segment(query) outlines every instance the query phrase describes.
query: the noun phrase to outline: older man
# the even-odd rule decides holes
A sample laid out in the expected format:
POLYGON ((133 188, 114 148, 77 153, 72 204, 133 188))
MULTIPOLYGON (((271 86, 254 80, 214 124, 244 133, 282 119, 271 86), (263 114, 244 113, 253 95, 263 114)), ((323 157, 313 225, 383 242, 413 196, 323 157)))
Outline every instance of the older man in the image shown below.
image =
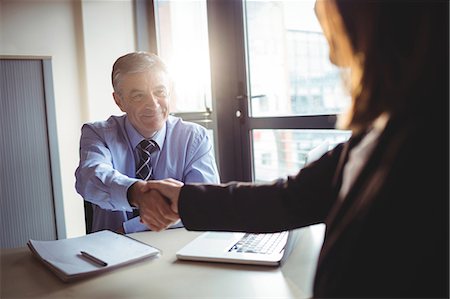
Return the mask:
MULTIPOLYGON (((185 122, 180 119, 169 115, 170 89, 171 83, 166 66, 156 55, 145 52, 133 52, 118 58, 114 64, 112 72, 113 97, 118 107, 126 114, 119 116, 111 116, 107 120, 84 124, 81 131, 80 148, 80 163, 75 173, 76 179, 76 191, 87 201, 92 203, 93 211, 92 231, 107 229, 129 233, 148 229, 146 225, 142 224, 137 212, 140 210, 143 217, 156 206, 156 202, 145 199, 150 195, 141 190, 148 180, 171 178, 190 183, 219 183, 219 177, 210 141, 205 128, 193 123, 185 122)), ((147 219, 146 223, 159 221, 156 219, 147 219)))

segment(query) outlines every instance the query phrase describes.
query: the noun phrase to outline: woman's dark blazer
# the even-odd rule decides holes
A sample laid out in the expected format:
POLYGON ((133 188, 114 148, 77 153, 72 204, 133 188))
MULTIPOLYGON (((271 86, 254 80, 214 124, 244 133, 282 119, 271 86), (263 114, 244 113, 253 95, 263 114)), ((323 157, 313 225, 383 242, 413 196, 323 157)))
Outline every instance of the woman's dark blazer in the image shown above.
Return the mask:
POLYGON ((265 185, 256 185, 234 182, 219 186, 207 185, 185 185, 181 190, 179 202, 179 212, 185 227, 190 230, 221 230, 259 232, 271 232, 296 228, 323 222, 327 228, 315 278, 314 297, 448 297, 448 145, 440 140, 430 138, 430 128, 419 122, 407 126, 398 118, 389 122, 381 135, 373 152, 345 198, 338 198, 343 168, 346 162, 349 151, 363 136, 354 136, 346 143, 340 144, 317 161, 300 171, 296 176, 265 185))

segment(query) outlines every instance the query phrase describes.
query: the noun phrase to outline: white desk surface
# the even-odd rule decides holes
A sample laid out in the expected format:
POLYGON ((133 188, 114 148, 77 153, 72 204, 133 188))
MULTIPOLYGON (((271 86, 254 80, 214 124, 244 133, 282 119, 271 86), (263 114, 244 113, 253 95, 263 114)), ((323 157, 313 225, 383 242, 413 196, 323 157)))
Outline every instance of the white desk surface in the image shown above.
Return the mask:
POLYGON ((200 232, 188 232, 184 228, 169 230, 162 232, 144 232, 129 235, 132 237, 161 249, 163 253, 158 257, 146 260, 93 277, 79 281, 64 283, 31 254, 29 248, 1 249, 0 298, 141 298, 291 298, 307 298, 312 296, 312 287, 318 255, 323 241, 323 224, 303 228, 295 247, 286 263, 279 267, 274 267, 200 262, 178 261, 175 256, 176 251, 200 234, 200 232))

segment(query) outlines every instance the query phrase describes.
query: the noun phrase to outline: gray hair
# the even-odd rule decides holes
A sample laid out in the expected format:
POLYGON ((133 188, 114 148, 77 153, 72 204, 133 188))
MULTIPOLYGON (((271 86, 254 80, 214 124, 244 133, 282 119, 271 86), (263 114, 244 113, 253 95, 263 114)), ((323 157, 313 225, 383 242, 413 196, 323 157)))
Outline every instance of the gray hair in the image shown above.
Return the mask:
POLYGON ((129 53, 118 58, 113 65, 111 77, 112 81, 112 85, 115 92, 120 94, 119 85, 121 80, 125 74, 136 73, 148 71, 163 71, 168 74, 167 68, 163 61, 156 55, 152 53, 140 51, 136 52, 129 53))

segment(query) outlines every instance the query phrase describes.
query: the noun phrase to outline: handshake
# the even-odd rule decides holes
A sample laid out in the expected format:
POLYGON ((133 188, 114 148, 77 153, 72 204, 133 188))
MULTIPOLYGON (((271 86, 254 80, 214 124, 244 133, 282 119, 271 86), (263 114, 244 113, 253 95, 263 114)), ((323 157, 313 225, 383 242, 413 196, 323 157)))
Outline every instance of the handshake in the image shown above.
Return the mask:
POLYGON ((152 231, 161 231, 180 220, 178 212, 178 201, 181 188, 184 184, 183 183, 173 179, 164 179, 166 180, 140 181, 133 184, 129 189, 127 194, 129 203, 133 206, 139 208, 141 222, 147 225, 152 231))

